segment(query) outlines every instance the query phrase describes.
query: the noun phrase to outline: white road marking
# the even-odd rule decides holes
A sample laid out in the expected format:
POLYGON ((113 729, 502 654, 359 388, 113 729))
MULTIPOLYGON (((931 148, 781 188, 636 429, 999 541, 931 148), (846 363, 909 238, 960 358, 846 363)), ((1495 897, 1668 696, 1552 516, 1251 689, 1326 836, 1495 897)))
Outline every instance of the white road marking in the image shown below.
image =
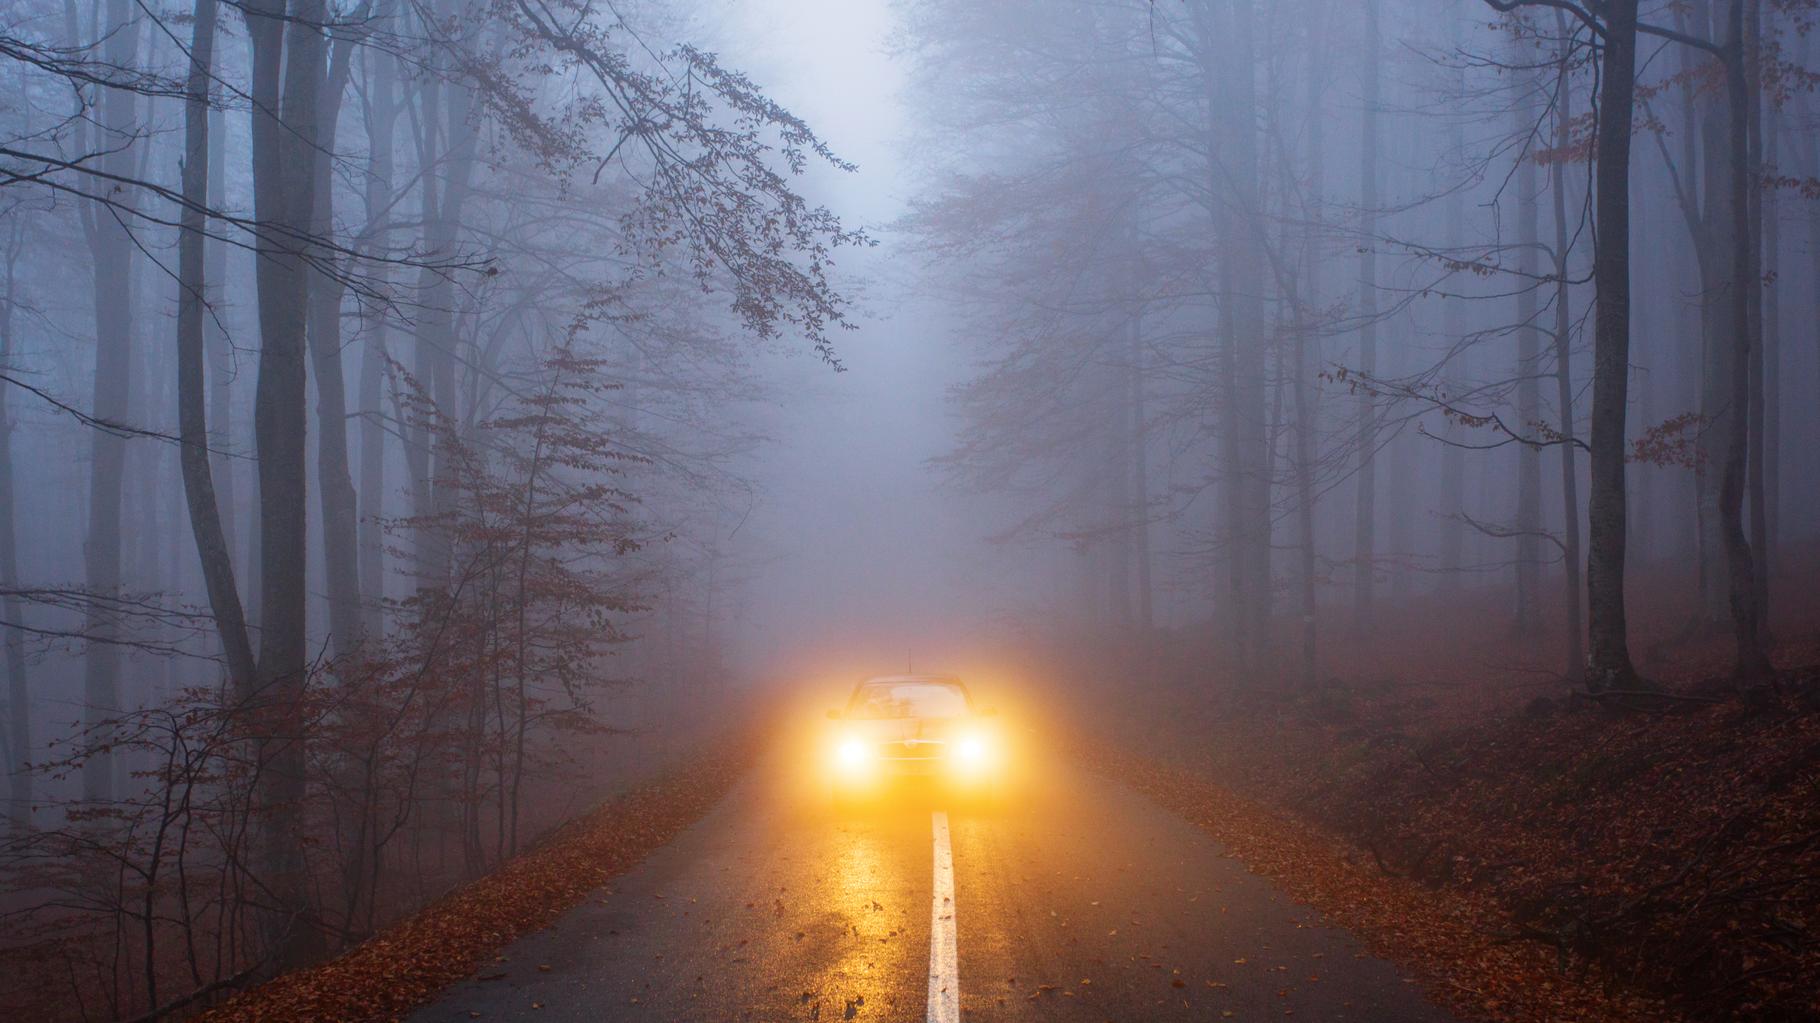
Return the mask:
POLYGON ((947 814, 943 811, 934 811, 932 817, 934 874, 927 1015, 927 1023, 959 1023, 960 1015, 959 1007, 960 999, 955 914, 953 868, 947 814))

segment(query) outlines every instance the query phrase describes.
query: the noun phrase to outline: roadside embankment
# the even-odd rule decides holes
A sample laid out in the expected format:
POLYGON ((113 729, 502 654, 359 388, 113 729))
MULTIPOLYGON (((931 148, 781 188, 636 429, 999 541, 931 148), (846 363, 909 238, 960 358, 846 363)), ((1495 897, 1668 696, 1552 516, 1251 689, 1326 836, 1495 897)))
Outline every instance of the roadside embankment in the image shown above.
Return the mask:
POLYGON ((293 1023, 298 1020, 333 1020, 339 1023, 397 1020, 450 984, 469 975, 519 935, 545 926, 664 844, 706 813, 748 768, 759 742, 749 735, 717 745, 680 768, 608 802, 554 830, 545 839, 492 874, 463 885, 437 901, 330 961, 287 973, 240 994, 196 1017, 208 1023, 293 1023))
POLYGON ((1576 697, 1463 725, 1425 731, 1357 699, 1335 714, 1332 694, 1243 710, 1185 709, 1177 698, 1165 728, 1146 728, 1142 757, 1124 734, 1088 744, 1096 764, 1209 830, 1250 866, 1367 938, 1375 951, 1408 965, 1438 999, 1466 1015, 1499 1020, 1644 1020, 1670 1017, 1772 1021, 1820 1019, 1820 790, 1820 671, 1785 671, 1777 688, 1738 696, 1709 684, 1622 708, 1576 697))

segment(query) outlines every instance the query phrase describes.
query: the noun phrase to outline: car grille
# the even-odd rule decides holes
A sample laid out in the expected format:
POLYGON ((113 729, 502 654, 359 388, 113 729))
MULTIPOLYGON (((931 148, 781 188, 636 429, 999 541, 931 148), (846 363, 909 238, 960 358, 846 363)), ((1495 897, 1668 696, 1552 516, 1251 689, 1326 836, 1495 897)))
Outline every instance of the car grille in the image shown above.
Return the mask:
POLYGON ((926 760, 939 759, 945 756, 946 744, 943 740, 929 739, 910 739, 884 742, 879 745, 879 755, 885 759, 908 760, 926 760))

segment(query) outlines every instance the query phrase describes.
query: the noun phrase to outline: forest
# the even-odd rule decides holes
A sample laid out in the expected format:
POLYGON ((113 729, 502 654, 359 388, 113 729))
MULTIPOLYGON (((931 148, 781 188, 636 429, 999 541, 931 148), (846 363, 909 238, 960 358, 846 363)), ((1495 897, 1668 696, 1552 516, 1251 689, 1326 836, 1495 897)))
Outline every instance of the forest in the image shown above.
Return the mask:
POLYGON ((507 875, 578 826, 612 849, 649 851, 672 824, 602 825, 594 810, 656 779, 683 777, 697 817, 806 679, 932 663, 1012 665, 1053 720, 1325 825, 1392 876, 1518 902, 1523 938, 1711 1018, 1814 1019, 1810 969, 1820 968, 1820 675, 1820 471, 1809 387, 1820 387, 1820 9, 1808 0, 615 0, 11 0, 0 6, 0 757, 7 783, 0 851, 0 1000, 44 1020, 163 1020, 219 1010, 263 983, 364 947, 463 886, 507 875), (1593 865, 1556 876, 1585 815, 1498 829, 1491 805, 1595 808, 1611 797, 1593 865), (1635 781, 1675 758, 1737 811, 1635 781), (1626 764, 1567 796, 1555 788, 1590 746, 1626 764), (1637 866, 1646 818, 1664 859, 1637 866))

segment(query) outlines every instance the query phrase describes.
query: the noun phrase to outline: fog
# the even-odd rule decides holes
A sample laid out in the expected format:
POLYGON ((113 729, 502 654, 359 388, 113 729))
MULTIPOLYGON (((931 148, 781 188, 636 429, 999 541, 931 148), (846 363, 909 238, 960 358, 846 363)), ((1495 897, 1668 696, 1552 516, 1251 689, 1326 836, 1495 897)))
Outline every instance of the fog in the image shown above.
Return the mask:
MULTIPOLYGON (((984 11, 926 5, 762 8, 731 48, 750 67, 776 67, 775 92, 842 142, 861 168, 828 184, 843 209, 864 210, 885 246, 861 258, 875 319, 848 336, 843 355, 854 370, 798 406, 801 428, 761 470, 770 496, 755 522, 790 509, 775 541, 794 550, 762 574, 764 593, 754 641, 800 652, 853 643, 881 663, 928 643, 941 644, 1054 617, 1057 586, 1075 589, 1059 609, 1094 620, 1130 614, 1080 590, 1083 559, 1124 558, 1134 517, 1145 521, 1155 626, 1186 629, 1218 617, 1230 526, 1221 525, 1219 347, 1219 287, 1191 257, 1219 244, 1201 237, 1220 204, 1190 180, 1202 143, 1166 134, 1187 115, 1199 68, 1179 66, 1193 31, 1152 6, 1095 5, 1046 18, 1017 5, 984 11), (1055 384, 1087 362, 1130 369, 1116 342, 1074 333, 1112 330, 1119 317, 1145 322, 1145 460, 1155 478, 1143 500, 1085 495, 1062 474, 1098 471, 1090 455, 1042 451, 1080 438, 1006 420, 1061 414, 1027 391, 968 402, 964 385, 999 370, 1044 371, 1023 346, 1050 345, 1055 384), (1158 238, 1147 253, 1110 246, 1103 234, 1121 219, 1158 238), (979 446, 956 458, 972 428, 979 446), (1156 123, 1118 123, 1142 111, 1156 123)), ((1556 307, 1565 305, 1573 415, 1583 445, 1590 410, 1592 186, 1583 150, 1591 133, 1586 97, 1543 73, 1571 23, 1533 14, 1521 32, 1472 5, 1390 6, 1379 17, 1377 201, 1368 207, 1361 186, 1363 95, 1358 15, 1287 5, 1262 16, 1261 131, 1294 154, 1296 181, 1273 183, 1278 260, 1314 258, 1301 313, 1279 280, 1266 298, 1308 323, 1317 599, 1342 625, 1357 617, 1359 553, 1357 435, 1333 400, 1355 399, 1365 331, 1378 335, 1373 445, 1380 445, 1371 578, 1390 595, 1504 589, 1519 633, 1559 614, 1563 524, 1554 338, 1556 307), (1559 165, 1568 288, 1552 282, 1555 166, 1559 165), (1365 252, 1375 256, 1375 288, 1359 285, 1365 252), (1298 243, 1313 219, 1320 239, 1298 243)), ((1630 463, 1632 565, 1678 570, 1718 551, 1718 515, 1707 499, 1702 539, 1691 488, 1722 443, 1715 396, 1701 397, 1702 315, 1722 316, 1721 267, 1702 284, 1686 217, 1723 234, 1725 173, 1680 168, 1722 158, 1724 122, 1705 89, 1640 107, 1655 123, 1637 137, 1632 245, 1663 272, 1634 274, 1630 433, 1650 446, 1630 463)), ((1769 386, 1766 534, 1797 549, 1811 534, 1810 479, 1781 449, 1801 416, 1769 386)), ((1813 218, 1787 191, 1804 180, 1800 97, 1778 105, 1782 181, 1766 191, 1766 262, 1808 260, 1813 218)), ((1292 632, 1298 494, 1290 472, 1278 470, 1270 497, 1275 599, 1292 632)), ((1293 381, 1270 367, 1271 457, 1296 461, 1293 381)), ((1698 73, 1701 59, 1659 42, 1649 56, 1666 90, 1698 73)), ((1765 312, 1783 323, 1812 293, 1777 270, 1765 312)), ((1812 346, 1786 345, 1770 356, 1788 380, 1817 371, 1812 346)), ((1722 571, 1703 574, 1700 617, 1725 618, 1722 571)), ((1775 60, 1797 68, 1804 43, 1778 40, 1775 60)), ((1587 458, 1580 450, 1574 485, 1585 513, 1587 458)))
MULTIPOLYGON (((1500 669, 1542 680, 1483 695, 1507 709, 1541 694, 1647 692, 1686 647, 1718 648, 1739 685, 1768 676, 1780 636, 1808 633, 1820 489, 1811 388, 1820 383, 1820 152, 1805 6, 1644 1, 1633 83, 1601 84, 1624 27, 1544 3, 1161 0, 641 0, 626 4, 269 0, 245 4, 16 0, 0 12, 0 540, 9 834, 0 876, 32 942, 90 941, 129 911, 145 852, 179 826, 215 836, 185 854, 234 881, 166 934, 229 936, 164 994, 344 948, 456 880, 491 872, 550 827, 794 701, 894 671, 959 671, 1013 702, 1285 708, 1370 672, 1424 676, 1432 645, 1495 641, 1500 669), (109 828, 124 836, 99 889, 50 865, 92 855, 109 828), (1629 172, 1602 172, 1617 139, 1629 141, 1629 172), (335 837, 300 846, 287 819, 335 837), (321 925, 274 930, 274 912, 321 925)), ((123 1017, 158 1007, 132 965, 157 959, 147 939, 100 970, 123 1017)))
POLYGON ((752 561, 730 655, 736 674, 783 680, 809 678, 824 682, 919 664, 926 669, 960 669, 1005 640, 1002 615, 1027 603, 1044 585, 1042 566, 1027 553, 991 545, 982 525, 1004 509, 992 496, 953 487, 931 463, 953 447, 957 425, 947 396, 966 376, 966 325, 923 270, 903 258, 905 235, 896 226, 918 191, 914 110, 896 15, 889 4, 781 3, 714 7, 697 16, 728 61, 751 70, 781 102, 821 130, 859 170, 815 174, 815 196, 879 233, 882 247, 852 255, 845 268, 865 285, 865 315, 839 340, 842 373, 810 360, 784 357, 767 366, 781 397, 765 421, 773 440, 754 462, 751 516, 736 527, 752 561))

